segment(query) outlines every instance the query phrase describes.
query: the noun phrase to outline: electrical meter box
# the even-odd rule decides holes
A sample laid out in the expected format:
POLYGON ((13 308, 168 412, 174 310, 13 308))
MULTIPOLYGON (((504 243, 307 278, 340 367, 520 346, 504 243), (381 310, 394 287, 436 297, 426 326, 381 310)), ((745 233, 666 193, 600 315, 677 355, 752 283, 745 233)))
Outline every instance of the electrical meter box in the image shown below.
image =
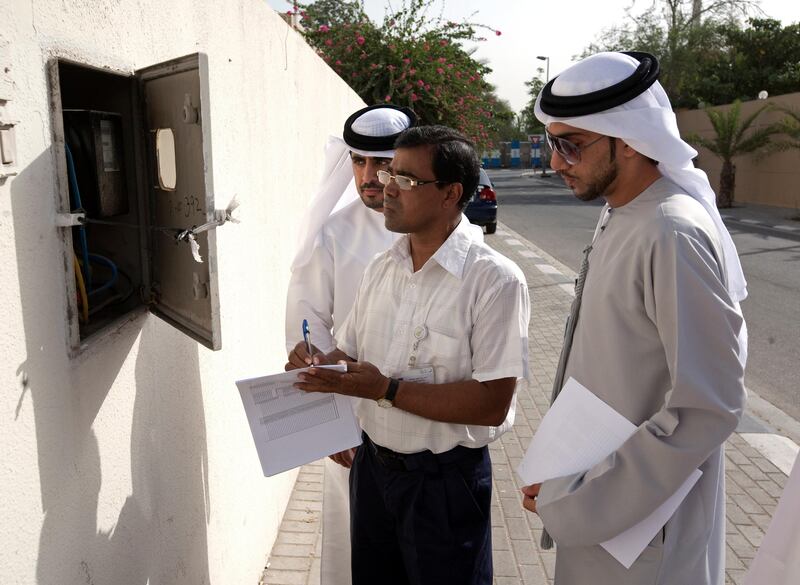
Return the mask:
POLYGON ((61 217, 83 217, 61 228, 63 236, 70 349, 73 356, 147 309, 213 350, 220 349, 221 343, 215 228, 194 235, 202 263, 195 260, 189 240, 176 237, 179 232, 212 222, 219 217, 214 210, 207 55, 197 53, 126 74, 57 59, 48 63, 58 180, 57 211, 61 217))
POLYGON ((71 152, 75 174, 86 212, 95 217, 110 217, 127 214, 129 210, 126 191, 121 149, 122 135, 121 115, 117 113, 100 112, 89 110, 63 110, 65 140, 71 152))

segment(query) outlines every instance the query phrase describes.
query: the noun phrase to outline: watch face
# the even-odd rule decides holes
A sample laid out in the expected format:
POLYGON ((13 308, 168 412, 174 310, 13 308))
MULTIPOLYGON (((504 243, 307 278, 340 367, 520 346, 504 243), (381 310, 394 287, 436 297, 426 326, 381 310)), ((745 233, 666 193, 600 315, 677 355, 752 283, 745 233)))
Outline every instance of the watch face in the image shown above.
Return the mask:
POLYGON ((391 408, 393 405, 392 401, 389 400, 385 398, 381 398, 377 400, 377 402, 378 406, 382 408, 391 408))

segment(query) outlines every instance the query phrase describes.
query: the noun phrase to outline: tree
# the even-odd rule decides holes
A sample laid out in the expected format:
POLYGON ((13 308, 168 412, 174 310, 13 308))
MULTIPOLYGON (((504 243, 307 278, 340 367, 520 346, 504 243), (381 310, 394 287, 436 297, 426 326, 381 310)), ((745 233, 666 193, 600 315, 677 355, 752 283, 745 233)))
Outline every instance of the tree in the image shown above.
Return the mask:
POLYGON ((500 104, 485 76, 492 70, 476 60, 461 46, 464 41, 481 41, 486 39, 478 36, 478 30, 489 31, 497 35, 501 33, 483 25, 465 22, 455 22, 429 17, 427 13, 434 0, 405 0, 399 9, 388 11, 380 27, 370 20, 358 1, 319 0, 302 6, 303 33, 307 41, 338 74, 369 104, 385 102, 412 107, 423 123, 448 125, 457 128, 481 147, 489 147, 500 129, 509 123, 510 108, 500 104))
POLYGON ((729 23, 715 26, 718 44, 714 59, 702 60, 698 68, 698 79, 692 91, 698 99, 710 104, 729 103, 736 99, 747 100, 755 99, 761 90, 765 90, 774 95, 794 92, 800 90, 800 23, 783 27, 779 21, 770 19, 750 19, 745 28, 729 23))
POLYGON ((600 51, 641 50, 650 52, 659 57, 661 68, 660 80, 675 107, 696 107, 700 100, 696 94, 695 87, 702 79, 704 66, 719 62, 724 44, 720 39, 722 32, 718 27, 722 25, 736 27, 740 18, 759 10, 755 0, 653 0, 650 9, 638 15, 633 10, 636 3, 626 10, 626 20, 620 25, 605 30, 597 40, 584 50, 583 57, 600 51))
POLYGON ((785 113, 786 115, 783 119, 776 124, 777 133, 784 135, 787 139, 773 142, 770 150, 786 150, 795 149, 800 150, 800 111, 785 107, 775 105, 774 109, 785 113))
POLYGON ((696 134, 692 134, 686 137, 687 142, 705 148, 722 160, 719 190, 717 196, 717 207, 728 208, 732 206, 735 193, 735 166, 732 160, 739 156, 755 153, 768 145, 772 136, 778 132, 778 128, 773 124, 750 130, 756 120, 765 110, 770 109, 769 105, 762 106, 746 118, 741 119, 741 102, 735 101, 728 110, 706 108, 706 112, 716 135, 711 139, 703 138, 696 134))
POLYGON ((541 133, 543 130, 543 126, 535 116, 534 112, 536 99, 546 82, 542 79, 544 71, 540 66, 536 71, 536 75, 524 83, 528 88, 529 101, 525 107, 520 113, 521 126, 525 134, 541 133))
POLYGON ((519 118, 506 100, 498 99, 495 108, 493 120, 493 127, 489 134, 490 141, 494 144, 503 141, 520 140, 524 140, 526 136, 519 123, 519 118))

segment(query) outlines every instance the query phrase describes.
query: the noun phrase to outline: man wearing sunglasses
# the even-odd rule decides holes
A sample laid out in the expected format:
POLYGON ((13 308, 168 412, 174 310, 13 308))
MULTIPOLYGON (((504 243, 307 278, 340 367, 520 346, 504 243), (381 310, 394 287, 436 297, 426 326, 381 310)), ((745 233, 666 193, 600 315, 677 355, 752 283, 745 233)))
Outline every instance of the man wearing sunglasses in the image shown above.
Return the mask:
POLYGON ((540 515, 545 528, 544 547, 557 543, 555 584, 662 585, 721 585, 724 581, 725 541, 724 442, 737 426, 745 401, 743 371, 746 358, 746 330, 739 304, 746 297, 746 285, 735 247, 719 215, 707 176, 691 164, 696 152, 680 138, 668 98, 658 81, 658 61, 647 53, 598 53, 572 66, 546 85, 537 99, 535 113, 544 124, 553 153, 551 165, 577 197, 585 202, 602 196, 606 202, 591 245, 587 247, 553 390, 555 400, 563 382, 572 377, 638 427, 621 447, 588 470, 523 488, 523 507, 540 515), (628 570, 599 545, 643 521, 681 487, 697 468, 703 474, 663 527, 628 570))
MULTIPOLYGON (((401 132, 416 123, 416 115, 409 109, 387 104, 381 104, 360 109, 346 119, 341 137, 331 137, 327 144, 325 169, 319 192, 309 207, 302 226, 305 231, 300 248, 293 262, 286 307, 286 352, 291 352, 297 343, 304 344, 301 323, 308 321, 313 343, 325 352, 334 349, 333 332, 340 327, 351 308, 364 270, 374 256, 390 247, 398 236, 385 228, 383 218, 383 188, 376 173, 387 168, 394 154, 394 142, 401 132)), ((353 449, 326 458, 323 485, 321 581, 327 585, 350 585, 350 571, 348 470, 352 461, 353 449)))
MULTIPOLYGON (((526 280, 518 266, 483 243, 461 212, 478 184, 479 160, 472 144, 455 130, 440 126, 420 126, 407 130, 397 139, 395 155, 388 169, 379 171, 378 178, 384 185, 384 215, 386 229, 403 235, 389 250, 375 258, 366 270, 350 315, 336 333, 337 349, 327 354, 314 354, 313 363, 347 362, 347 374, 312 368, 297 387, 307 391, 336 392, 358 398, 357 414, 364 433, 350 472, 353 585, 492 584, 491 507, 491 466, 487 445, 508 430, 513 422, 517 382, 527 377, 529 302, 526 280)), ((290 367, 301 367, 312 361, 301 345, 290 356, 290 367)))

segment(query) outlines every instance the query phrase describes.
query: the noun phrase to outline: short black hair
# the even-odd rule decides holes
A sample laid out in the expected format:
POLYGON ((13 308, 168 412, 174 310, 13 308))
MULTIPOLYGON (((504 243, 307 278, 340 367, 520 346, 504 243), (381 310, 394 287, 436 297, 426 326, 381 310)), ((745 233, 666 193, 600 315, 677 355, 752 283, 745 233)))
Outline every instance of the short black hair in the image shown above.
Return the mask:
POLYGON ((460 183, 463 189, 463 193, 458 205, 461 210, 472 197, 478 185, 479 179, 480 160, 472 142, 455 129, 443 125, 414 126, 404 131, 397 139, 394 148, 412 148, 422 146, 430 146, 432 150, 432 165, 436 180, 448 183, 460 183))

